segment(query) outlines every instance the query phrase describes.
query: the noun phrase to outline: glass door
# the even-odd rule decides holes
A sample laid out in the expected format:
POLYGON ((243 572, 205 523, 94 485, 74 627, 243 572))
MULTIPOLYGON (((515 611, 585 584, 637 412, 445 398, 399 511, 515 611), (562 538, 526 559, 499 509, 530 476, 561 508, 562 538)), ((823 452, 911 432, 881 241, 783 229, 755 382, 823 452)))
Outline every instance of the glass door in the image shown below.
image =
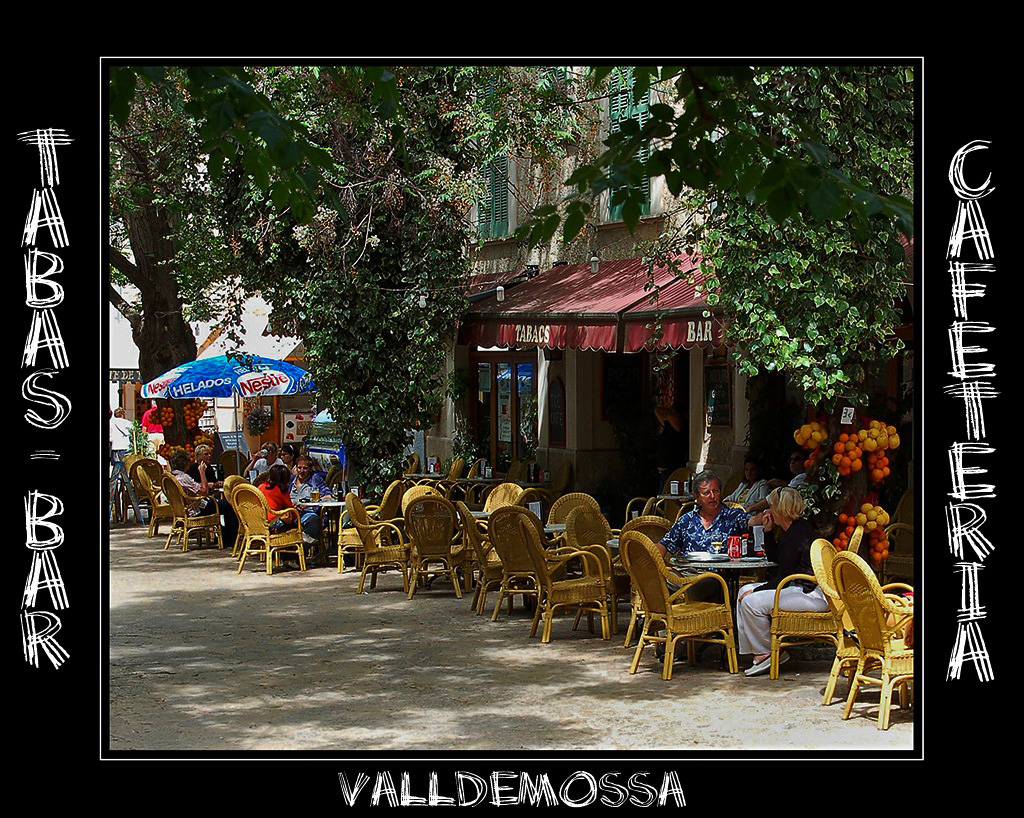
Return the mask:
POLYGON ((512 353, 481 353, 473 366, 476 378, 473 423, 473 436, 479 455, 486 458, 497 472, 506 472, 511 464, 518 460, 531 460, 535 457, 539 432, 537 405, 536 360, 531 357, 527 361, 525 355, 512 353))

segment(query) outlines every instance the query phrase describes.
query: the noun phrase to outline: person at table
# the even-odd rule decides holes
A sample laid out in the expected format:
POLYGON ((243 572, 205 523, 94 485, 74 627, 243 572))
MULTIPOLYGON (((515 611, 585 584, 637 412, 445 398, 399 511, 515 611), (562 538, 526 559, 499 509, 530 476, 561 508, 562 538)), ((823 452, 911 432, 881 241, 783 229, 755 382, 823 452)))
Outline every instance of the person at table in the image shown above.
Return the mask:
POLYGON ((277 455, 277 446, 272 442, 268 442, 262 446, 260 450, 252 458, 244 471, 247 475, 250 471, 255 471, 257 476, 267 472, 272 465, 284 465, 284 461, 277 455))
POLYGON ((743 479, 734 491, 724 501, 742 504, 749 512, 751 507, 758 503, 766 497, 769 490, 768 481, 760 477, 760 464, 754 457, 747 457, 744 462, 743 479))
POLYGON ((298 445, 293 443, 285 443, 281 445, 280 454, 280 458, 283 463, 288 469, 290 474, 294 475, 296 470, 296 461, 300 453, 298 445))
POLYGON ((321 525, 319 509, 312 509, 302 510, 302 504, 311 502, 313 490, 318 490, 320 499, 331 499, 331 491, 320 474, 314 472, 312 460, 308 455, 299 455, 296 461, 296 470, 290 481, 289 490, 290 499, 295 506, 300 508, 300 520, 303 531, 304 541, 309 544, 318 542, 321 525))
POLYGON ((672 405, 663 407, 656 407, 654 411, 659 425, 656 443, 656 451, 659 490, 664 494, 666 481, 673 471, 686 465, 688 457, 688 440, 684 433, 684 419, 672 405))
MULTIPOLYGON (((258 487, 267 501, 270 511, 280 511, 295 507, 290 495, 290 488, 293 475, 291 471, 287 466, 278 464, 270 467, 267 479, 258 487)), ((271 523, 270 530, 274 532, 280 531, 295 527, 296 523, 294 519, 280 519, 268 514, 268 519, 271 523)))
POLYGON ((224 545, 230 547, 234 542, 238 528, 237 518, 226 499, 217 500, 209 496, 210 485, 207 480, 205 470, 198 470, 199 480, 194 479, 187 471, 190 465, 188 453, 180 449, 175 451, 170 460, 170 472, 177 480, 184 492, 187 512, 191 517, 219 513, 221 520, 221 527, 224 545), (193 502, 188 498, 197 498, 193 502))
MULTIPOLYGON (((742 587, 737 597, 736 622, 739 654, 753 654, 753 663, 744 673, 749 676, 761 675, 770 669, 770 619, 779 582, 790 574, 801 573, 813 576, 814 572, 810 556, 811 545, 818 535, 810 522, 802 517, 805 507, 802 497, 796 489, 788 486, 774 489, 768 496, 769 509, 762 515, 765 534, 764 548, 768 559, 777 563, 763 583, 752 583, 742 587)), ((794 580, 786 585, 779 594, 780 610, 799 612, 824 612, 829 608, 822 590, 814 581, 794 580)), ((779 657, 780 666, 790 658, 784 650, 779 657)))
POLYGON ((694 508, 679 517, 657 546, 664 556, 669 557, 700 551, 712 551, 712 542, 726 543, 729 536, 745 534, 750 523, 750 517, 745 510, 723 506, 722 483, 717 474, 708 469, 699 473, 693 478, 696 504, 694 508))
POLYGON ((201 444, 193 449, 196 461, 188 467, 187 472, 195 481, 199 482, 201 477, 200 472, 205 472, 205 478, 210 488, 223 488, 223 481, 217 481, 215 468, 211 464, 213 453, 213 447, 207 444, 201 444))

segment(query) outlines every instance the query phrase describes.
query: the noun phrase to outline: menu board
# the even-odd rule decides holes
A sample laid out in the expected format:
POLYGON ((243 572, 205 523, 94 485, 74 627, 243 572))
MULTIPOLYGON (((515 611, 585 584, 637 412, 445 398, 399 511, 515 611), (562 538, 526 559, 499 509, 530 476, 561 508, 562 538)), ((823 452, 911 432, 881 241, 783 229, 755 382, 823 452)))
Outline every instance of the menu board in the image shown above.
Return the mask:
POLYGON ((282 443, 301 441, 308 433, 314 416, 308 412, 282 412, 282 419, 283 424, 282 435, 282 443))

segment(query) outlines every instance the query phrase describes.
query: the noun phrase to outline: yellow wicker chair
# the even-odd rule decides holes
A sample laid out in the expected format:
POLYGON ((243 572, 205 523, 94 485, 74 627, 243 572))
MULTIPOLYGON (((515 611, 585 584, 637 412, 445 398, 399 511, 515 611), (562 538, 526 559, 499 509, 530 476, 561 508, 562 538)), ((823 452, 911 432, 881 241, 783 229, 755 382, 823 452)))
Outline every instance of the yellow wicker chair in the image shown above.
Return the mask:
POLYGON ((406 594, 409 590, 408 564, 409 558, 409 548, 400 529, 392 523, 385 521, 374 522, 369 517, 360 499, 350 492, 345 498, 346 510, 362 541, 362 553, 363 565, 356 593, 362 593, 364 583, 367 573, 371 574, 371 589, 375 588, 378 573, 390 570, 399 570, 403 578, 403 589, 406 594))
POLYGON ((666 486, 673 481, 678 481, 680 484, 680 489, 682 489, 682 483, 693 477, 693 469, 689 467, 679 467, 672 472, 665 480, 664 485, 666 486))
POLYGON ((406 466, 404 474, 420 474, 420 459, 418 453, 413 452, 407 457, 406 466))
POLYGON ((275 564, 279 564, 279 557, 282 552, 293 551, 297 554, 300 570, 306 571, 305 552, 298 509, 289 508, 278 511, 270 509, 262 492, 255 486, 246 483, 236 485, 232 493, 233 503, 238 516, 240 532, 244 531, 243 540, 237 573, 240 574, 249 555, 260 555, 265 559, 266 573, 271 576, 275 564), (270 532, 270 517, 283 522, 294 518, 295 526, 279 532, 270 532))
POLYGON ((607 557, 607 547, 599 547, 600 553, 591 548, 577 549, 568 547, 545 550, 538 520, 520 517, 518 521, 521 536, 533 565, 538 585, 538 601, 530 634, 533 638, 542 617, 544 621, 541 643, 550 643, 554 614, 558 610, 566 607, 599 614, 601 618, 602 639, 610 639, 607 582, 603 564, 607 557), (578 558, 583 562, 584 576, 575 578, 559 578, 561 569, 569 561, 578 558))
POLYGON ((630 594, 630 584, 629 577, 617 555, 613 558, 607 544, 614 534, 606 519, 601 513, 585 505, 580 505, 570 511, 566 520, 565 544, 570 548, 580 550, 594 546, 600 546, 595 551, 602 559, 602 568, 606 581, 611 619, 611 633, 617 633, 617 608, 620 600, 628 599, 630 594))
POLYGON ((224 481, 223 491, 224 495, 239 521, 239 525, 236 535, 235 541, 232 545, 232 557, 239 557, 244 539, 244 531, 241 519, 238 515, 238 511, 234 501, 233 493, 236 487, 248 483, 246 479, 236 474, 229 474, 224 481))
POLYGON ((555 473, 550 487, 537 489, 537 491, 543 495, 545 508, 550 508, 556 500, 565 494, 568 490, 572 477, 572 467, 570 462, 565 461, 558 469, 555 473))
POLYGON ((835 619, 831 609, 823 612, 797 612, 781 610, 779 606, 780 593, 786 585, 796 580, 804 580, 816 583, 816 577, 811 575, 796 573, 783 578, 777 586, 771 615, 770 632, 770 679, 779 679, 779 659, 781 651, 785 648, 817 643, 827 643, 839 650, 839 642, 835 625, 835 619))
POLYGON ((675 521, 680 515, 693 508, 695 504, 693 500, 678 500, 667 498, 652 497, 648 500, 643 509, 641 516, 660 516, 670 520, 675 521))
POLYGON ((887 582, 895 578, 907 580, 914 580, 914 556, 915 546, 913 525, 905 522, 892 522, 884 529, 889 543, 889 554, 881 564, 879 573, 882 581, 887 582))
POLYGON ((482 476, 482 469, 486 462, 485 458, 477 458, 471 465, 466 475, 466 479, 470 479, 482 476))
POLYGON ((577 507, 586 507, 600 513, 600 506, 596 499, 590 495, 582 492, 574 492, 560 496, 552 505, 547 518, 548 524, 565 524, 571 511, 577 507))
POLYGON ((187 507, 191 499, 187 496, 176 478, 169 474, 164 474, 161 485, 173 515, 172 526, 163 550, 168 550, 172 538, 176 533, 184 551, 188 551, 188 539, 194 532, 199 540, 205 535, 216 541, 218 548, 224 548, 219 513, 215 513, 196 516, 188 516, 187 507))
POLYGON ((744 474, 742 468, 740 470, 733 472, 724 485, 722 489, 722 497, 729 497, 736 489, 744 478, 744 474))
POLYGON ((631 675, 636 673, 643 650, 649 644, 664 643, 665 653, 662 674, 663 681, 671 679, 676 644, 683 638, 687 641, 688 663, 695 664, 695 642, 703 642, 725 645, 730 673, 738 672, 733 619, 726 583, 718 574, 708 573, 683 577, 670 570, 652 541, 639 531, 627 531, 620 536, 620 554, 633 583, 640 595, 644 618, 644 624, 630 670, 631 675), (702 582, 719 583, 724 603, 690 601, 689 594, 696 584, 702 582), (679 590, 669 594, 666 579, 679 586, 679 590))
POLYGON ((519 480, 524 480, 528 464, 522 461, 514 461, 509 467, 505 475, 505 480, 508 482, 513 482, 519 480))
MULTIPOLYGON (((620 543, 622 534, 632 531, 637 531, 643 534, 654 543, 658 543, 671 528, 672 522, 660 516, 650 515, 628 519, 624 524, 620 533, 620 543)), ((624 643, 624 647, 628 648, 632 642, 637 622, 642 616, 642 603, 637 590, 630 582, 631 594, 631 615, 624 643)), ((622 564, 620 545, 619 563, 622 564)))
POLYGON ((835 586, 855 628, 859 647, 858 663, 853 675, 843 715, 844 720, 849 718, 861 684, 878 684, 881 688, 878 718, 878 730, 888 729, 893 688, 899 688, 901 695, 901 707, 910 703, 909 689, 914 679, 914 650, 906 647, 901 638, 903 631, 913 614, 913 608, 901 605, 887 598, 869 565, 860 557, 847 551, 838 553, 833 562, 833 575, 835 586), (877 676, 867 674, 870 668, 877 670, 877 676))
POLYGON ((402 506, 401 502, 406 490, 403 480, 393 480, 386 489, 379 504, 364 504, 364 508, 373 521, 387 521, 397 525, 401 523, 402 506))
POLYGON ((489 591, 501 585, 503 574, 501 560, 491 543, 485 539, 478 521, 474 519, 470 510, 465 503, 458 501, 454 504, 461 520, 463 542, 472 566, 479 571, 472 607, 477 615, 484 614, 486 598, 489 591))
POLYGON ((234 475, 238 475, 248 462, 248 456, 237 450, 223 450, 218 458, 218 463, 222 467, 225 477, 234 475))
POLYGON ((509 612, 512 613, 514 595, 521 594, 525 603, 531 599, 535 605, 539 592, 539 585, 534 565, 521 532, 520 521, 527 520, 543 532, 538 519, 527 509, 513 504, 496 508, 488 520, 488 538, 501 562, 502 574, 498 597, 491 619, 496 622, 503 600, 507 599, 509 612))
POLYGON ((403 518, 408 507, 413 501, 422 497, 431 496, 441 496, 439 492, 433 487, 428 485, 414 485, 403 492, 400 499, 400 506, 403 518))
POLYGON ((493 487, 486 494, 484 502, 484 512, 492 512, 498 508, 506 506, 515 505, 525 490, 514 483, 506 482, 493 487))
MULTIPOLYGON (((438 574, 448 575, 452 580, 457 598, 463 598, 457 573, 458 568, 466 568, 468 550, 463 547, 458 534, 458 513, 453 505, 442 496, 422 496, 412 501, 405 510, 405 526, 411 549, 411 573, 407 597, 411 600, 414 596, 419 579, 438 574)), ((470 588, 470 571, 464 570, 466 590, 470 588)))
POLYGON ((638 496, 630 499, 626 506, 624 517, 624 523, 623 528, 625 528, 625 523, 634 518, 632 515, 635 513, 637 517, 643 516, 643 512, 651 498, 642 496, 638 496))
POLYGON ((143 460, 132 464, 130 475, 138 490, 140 499, 145 498, 149 507, 149 517, 148 536, 152 537, 159 533, 159 523, 163 520, 173 522, 174 515, 170 505, 161 500, 161 486, 163 471, 158 462, 154 460, 149 462, 155 464, 157 473, 155 479, 151 474, 151 467, 143 460))

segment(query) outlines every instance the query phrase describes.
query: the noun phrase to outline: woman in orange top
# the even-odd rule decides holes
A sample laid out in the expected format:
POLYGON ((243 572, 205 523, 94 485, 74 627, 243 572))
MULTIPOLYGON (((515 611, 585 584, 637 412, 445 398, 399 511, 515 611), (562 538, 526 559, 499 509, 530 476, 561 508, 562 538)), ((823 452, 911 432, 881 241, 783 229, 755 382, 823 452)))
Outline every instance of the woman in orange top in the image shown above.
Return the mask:
MULTIPOLYGON (((286 465, 277 464, 270 468, 267 479, 259 487, 272 511, 279 511, 289 508, 294 508, 289 491, 292 474, 290 470, 286 465)), ((285 520, 278 519, 268 514, 268 520, 272 520, 271 531, 280 531, 295 527, 297 523, 297 515, 285 520)))

